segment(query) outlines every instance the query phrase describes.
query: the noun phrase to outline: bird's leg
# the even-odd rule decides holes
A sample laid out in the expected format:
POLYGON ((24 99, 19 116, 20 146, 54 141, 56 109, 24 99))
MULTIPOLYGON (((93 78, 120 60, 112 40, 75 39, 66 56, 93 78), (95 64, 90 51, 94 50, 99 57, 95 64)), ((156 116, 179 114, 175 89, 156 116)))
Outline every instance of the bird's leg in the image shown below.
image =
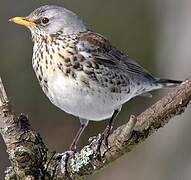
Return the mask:
POLYGON ((83 132, 87 126, 89 121, 90 120, 80 119, 80 122, 81 126, 76 135, 70 146, 69 151, 67 151, 59 155, 58 158, 61 157, 61 169, 62 173, 67 174, 68 174, 67 166, 69 158, 74 155, 74 154, 76 151, 76 146, 83 132))
POLYGON ((119 109, 115 110, 112 116, 109 121, 109 122, 104 131, 101 135, 98 141, 97 150, 96 149, 96 154, 99 155, 101 154, 100 149, 103 142, 104 141, 106 147, 108 148, 108 139, 110 134, 113 127, 114 121, 119 113, 121 109, 121 106, 119 109))
POLYGON ((121 110, 115 110, 111 118, 110 119, 108 124, 105 129, 103 135, 104 133, 104 141, 107 148, 108 148, 108 138, 113 128, 114 121, 118 115, 120 111, 121 110))
POLYGON ((88 120, 80 119, 81 126, 76 135, 72 143, 73 144, 71 144, 69 149, 71 150, 69 151, 74 151, 75 153, 76 149, 76 146, 83 132, 87 126, 89 121, 88 120))

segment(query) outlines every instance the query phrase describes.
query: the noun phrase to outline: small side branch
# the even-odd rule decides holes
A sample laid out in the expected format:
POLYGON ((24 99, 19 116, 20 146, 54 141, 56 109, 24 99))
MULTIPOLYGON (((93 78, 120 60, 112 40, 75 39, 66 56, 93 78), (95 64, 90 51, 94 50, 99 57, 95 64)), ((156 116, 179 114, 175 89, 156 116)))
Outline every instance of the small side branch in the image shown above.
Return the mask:
POLYGON ((28 120, 23 114, 18 120, 11 110, 2 82, 0 80, 0 131, 6 144, 12 167, 8 169, 6 179, 12 179, 10 177, 34 179, 57 179, 55 180, 64 179, 80 179, 90 175, 96 171, 106 166, 116 159, 129 152, 139 144, 144 141, 152 134, 169 122, 170 119, 177 115, 182 114, 191 100, 191 80, 187 80, 181 84, 181 85, 174 89, 166 96, 160 100, 137 117, 131 116, 127 124, 125 124, 117 128, 109 137, 109 150, 103 146, 101 148, 101 158, 96 156, 96 149, 99 137, 99 135, 91 139, 89 144, 84 147, 81 151, 76 153, 68 159, 67 168, 67 173, 63 174, 61 167, 65 167, 64 162, 59 158, 59 154, 54 153, 52 154, 48 152, 46 147, 39 135, 30 128, 28 120))

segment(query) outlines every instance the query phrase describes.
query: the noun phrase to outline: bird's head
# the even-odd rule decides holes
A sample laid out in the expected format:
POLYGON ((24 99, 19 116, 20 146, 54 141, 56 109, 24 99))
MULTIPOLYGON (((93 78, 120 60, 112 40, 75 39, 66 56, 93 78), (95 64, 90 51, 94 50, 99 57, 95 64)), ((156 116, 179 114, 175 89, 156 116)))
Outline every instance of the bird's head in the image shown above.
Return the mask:
POLYGON ((79 16, 69 10, 66 9, 62 7, 51 5, 45 5, 35 10, 27 16, 25 17, 15 17, 10 19, 10 21, 27 27, 30 29, 33 35, 50 35, 58 33, 56 32, 61 32, 66 35, 73 34, 81 32, 84 32, 88 30, 88 28, 84 23, 79 16))

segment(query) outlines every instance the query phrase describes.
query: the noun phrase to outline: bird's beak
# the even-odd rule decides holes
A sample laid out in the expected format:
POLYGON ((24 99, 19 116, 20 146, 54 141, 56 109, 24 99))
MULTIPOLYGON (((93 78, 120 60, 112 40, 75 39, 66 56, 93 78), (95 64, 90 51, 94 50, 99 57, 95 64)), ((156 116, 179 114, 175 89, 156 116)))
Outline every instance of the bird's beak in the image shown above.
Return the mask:
POLYGON ((28 19, 26 18, 28 17, 16 17, 9 19, 10 22, 14 22, 14 23, 28 27, 34 26, 36 24, 34 22, 28 19))

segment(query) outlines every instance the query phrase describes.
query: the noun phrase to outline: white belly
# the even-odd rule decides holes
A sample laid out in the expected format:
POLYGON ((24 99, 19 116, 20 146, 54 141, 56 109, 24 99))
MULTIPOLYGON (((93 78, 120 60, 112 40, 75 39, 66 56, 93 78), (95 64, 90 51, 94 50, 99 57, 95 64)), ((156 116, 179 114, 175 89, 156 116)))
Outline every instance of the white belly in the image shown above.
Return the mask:
POLYGON ((47 94, 47 95, 52 103, 64 111, 75 116, 89 120, 98 121, 100 121, 111 117, 115 109, 119 108, 122 103, 120 99, 123 99, 123 103, 124 102, 124 98, 120 96, 121 97, 114 97, 109 94, 106 90, 99 93, 96 90, 96 86, 94 87, 94 91, 91 90, 87 87, 82 86, 79 84, 73 79, 69 78, 65 78, 61 75, 58 75, 53 78, 55 79, 51 81, 50 80, 48 84, 49 90, 47 94))

